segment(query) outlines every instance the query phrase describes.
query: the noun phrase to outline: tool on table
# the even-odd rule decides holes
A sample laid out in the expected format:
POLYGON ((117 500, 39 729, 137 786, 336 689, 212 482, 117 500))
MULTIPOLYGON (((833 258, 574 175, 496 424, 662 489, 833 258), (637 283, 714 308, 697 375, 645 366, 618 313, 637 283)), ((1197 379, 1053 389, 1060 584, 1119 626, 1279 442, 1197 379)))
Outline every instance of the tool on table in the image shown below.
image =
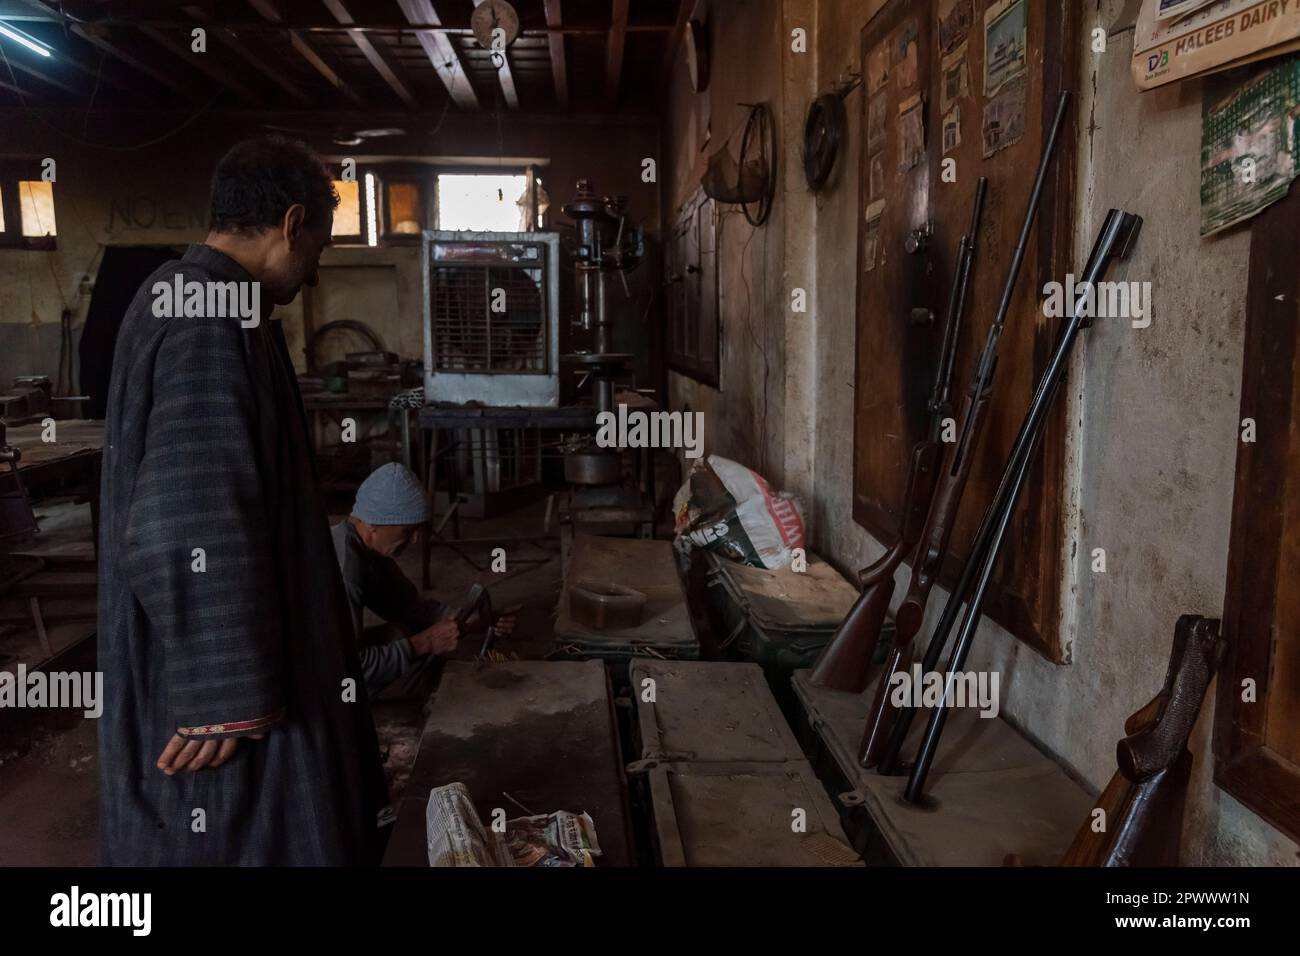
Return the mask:
POLYGON ((462 629, 477 612, 485 626, 485 636, 477 657, 480 660, 488 658, 496 639, 495 620, 492 611, 490 596, 486 588, 477 583, 470 586, 462 604, 453 619, 462 629))

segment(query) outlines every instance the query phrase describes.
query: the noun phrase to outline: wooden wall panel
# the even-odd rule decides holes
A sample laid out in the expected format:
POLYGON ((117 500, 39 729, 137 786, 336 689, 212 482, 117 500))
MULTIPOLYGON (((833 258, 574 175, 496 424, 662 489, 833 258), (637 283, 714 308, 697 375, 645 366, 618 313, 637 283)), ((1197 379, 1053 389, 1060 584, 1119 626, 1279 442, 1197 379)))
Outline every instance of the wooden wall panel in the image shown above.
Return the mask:
MULTIPOLYGON (((1025 135, 1020 140, 985 159, 983 152, 984 11, 991 3, 973 0, 974 21, 966 39, 969 92, 959 100, 961 145, 943 155, 942 75, 936 23, 938 0, 921 3, 895 0, 863 29, 864 82, 869 82, 871 50, 897 33, 908 18, 921 21, 926 43, 921 55, 926 106, 927 163, 890 185, 882 239, 883 271, 864 272, 865 222, 860 222, 857 375, 855 427, 855 519, 881 540, 891 544, 898 534, 910 448, 926 434, 926 400, 931 388, 958 240, 968 225, 977 177, 989 178, 989 192, 956 369, 955 396, 967 387, 998 303, 1047 130, 1061 90, 1075 88, 1079 63, 1078 10, 1066 0, 1028 3, 1025 135), (907 256, 900 244, 908 229, 928 222, 935 231, 926 257, 907 256), (930 307, 937 316, 933 328, 919 328, 909 321, 912 306, 930 307), (956 159, 956 182, 942 181, 943 159, 956 159)), ((964 498, 942 582, 951 587, 998 480, 1057 332, 1057 323, 1043 319, 1039 305, 1043 283, 1072 271, 1075 144, 1080 118, 1072 102, 1001 343, 994 392, 983 437, 964 498)), ((984 612, 1053 661, 1063 660, 1058 626, 1063 523, 1064 401, 1057 401, 1035 470, 1025 490, 984 612)), ((870 203, 870 151, 866 144, 870 89, 863 100, 862 212, 870 203)), ((887 156, 897 133, 891 128, 887 156)))
POLYGON ((1228 661, 1220 671, 1215 730, 1215 782, 1293 839, 1300 841, 1300 647, 1300 403, 1300 272, 1296 271, 1295 236, 1300 233, 1300 189, 1293 187, 1287 198, 1260 213, 1252 225, 1240 417, 1255 422, 1255 441, 1239 444, 1223 625, 1229 648, 1228 661), (1246 680, 1253 682, 1253 700, 1243 700, 1246 680))

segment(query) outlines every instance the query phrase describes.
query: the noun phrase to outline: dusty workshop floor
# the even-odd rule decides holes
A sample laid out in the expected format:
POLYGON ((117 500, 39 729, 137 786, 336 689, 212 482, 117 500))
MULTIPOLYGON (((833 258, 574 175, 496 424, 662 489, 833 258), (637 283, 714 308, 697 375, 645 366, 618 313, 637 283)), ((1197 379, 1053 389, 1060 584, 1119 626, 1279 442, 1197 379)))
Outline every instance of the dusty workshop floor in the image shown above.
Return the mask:
MULTIPOLYGON (((0 865, 93 865, 97 859, 97 751, 94 721, 51 713, 38 721, 0 721, 0 865)), ((434 548, 431 595, 444 602, 457 603, 472 583, 489 585, 496 610, 520 604, 519 624, 511 641, 498 649, 522 659, 542 658, 551 648, 553 614, 560 590, 559 542, 554 536, 544 545, 529 543, 507 544, 507 572, 495 573, 489 569, 491 543, 459 546, 474 565, 447 547, 434 548)), ((392 794, 396 800, 410 773, 423 723, 424 695, 417 688, 408 696, 384 695, 372 705, 392 794)), ((463 520, 462 537, 524 536, 541 534, 545 503, 543 499, 509 514, 481 521, 463 520)), ((32 629, 10 628, 0 633, 0 668, 11 669, 20 661, 31 664, 44 658, 32 629)), ((90 630, 83 625, 50 629, 56 651, 77 644, 90 630)), ((398 559, 413 581, 420 582, 420 548, 414 547, 398 559)), ((50 518, 48 528, 74 529, 82 519, 61 513, 50 518)), ((465 641, 454 657, 472 660, 478 650, 476 640, 465 641)))

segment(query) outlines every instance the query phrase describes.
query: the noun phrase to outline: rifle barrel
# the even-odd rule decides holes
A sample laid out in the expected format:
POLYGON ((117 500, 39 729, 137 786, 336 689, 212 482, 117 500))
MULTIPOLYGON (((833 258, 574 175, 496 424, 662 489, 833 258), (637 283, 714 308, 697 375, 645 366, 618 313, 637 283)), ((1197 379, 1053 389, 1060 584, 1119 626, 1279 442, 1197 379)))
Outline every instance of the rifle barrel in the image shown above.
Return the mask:
MULTIPOLYGON (((1000 336, 1019 276, 1032 227, 1037 215, 1047 174, 1070 103, 1071 93, 1063 90, 1043 151, 997 312, 990 327, 986 344, 979 358, 969 392, 971 413, 963 418, 951 466, 954 471, 962 467, 971 453, 996 364, 996 355, 1000 336)), ((933 671, 960 609, 960 597, 968 592, 975 575, 974 563, 969 559, 936 627, 923 659, 924 672, 933 671)), ((903 742, 916 712, 910 707, 905 707, 898 715, 881 759, 881 771, 888 773, 896 768, 903 742)), ((993 531, 987 513, 972 545, 971 557, 975 557, 993 531)))
MULTIPOLYGON (((1028 205, 997 311, 990 327, 985 348, 980 357, 971 389, 977 397, 989 388, 996 368, 997 347, 1013 297, 1039 206, 1047 175, 1070 102, 1071 93, 1063 91, 1060 96, 1056 113, 1045 144, 1035 178, 1028 205)), ((963 422, 963 429, 958 439, 957 454, 959 458, 970 453, 970 445, 974 439, 974 430, 963 422)))
POLYGON ((978 177, 970 229, 961 239, 955 265, 953 288, 950 299, 934 392, 930 405, 932 416, 932 434, 942 427, 941 417, 949 408, 952 381, 957 349, 968 297, 970 280, 987 187, 987 177, 978 177))
MULTIPOLYGON (((1048 366, 1039 383, 981 530, 988 525, 992 530, 982 554, 972 552, 967 565, 978 568, 978 583, 967 604, 962 626, 948 663, 944 694, 930 718, 904 794, 910 802, 919 802, 948 714, 949 698, 955 674, 964 666, 980 617, 981 607, 1014 511, 1043 433, 1053 399, 1067 371, 1069 356, 1081 330, 1090 323, 1085 297, 1105 273, 1112 259, 1125 255, 1142 224, 1141 217, 1115 209, 1110 210, 1087 263, 1076 306, 1061 335, 1048 366)), ((956 604, 961 596, 955 591, 948 604, 956 604)))

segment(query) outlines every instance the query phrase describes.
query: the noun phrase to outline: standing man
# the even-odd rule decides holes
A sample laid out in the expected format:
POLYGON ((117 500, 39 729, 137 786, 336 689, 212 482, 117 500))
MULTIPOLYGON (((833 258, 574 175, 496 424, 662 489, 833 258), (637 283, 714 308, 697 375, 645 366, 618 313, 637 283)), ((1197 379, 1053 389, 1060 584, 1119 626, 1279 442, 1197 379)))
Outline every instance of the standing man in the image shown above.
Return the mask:
POLYGON ((219 161, 212 183, 210 234, 148 278, 128 309, 116 347, 106 423, 99 564, 99 663, 104 673, 106 705, 100 728, 101 857, 109 865, 346 865, 378 862, 377 814, 387 801, 380 757, 349 626, 350 614, 332 545, 292 363, 272 307, 290 303, 304 284, 315 285, 320 254, 330 240, 335 195, 329 172, 305 146, 278 137, 240 142, 219 161))

